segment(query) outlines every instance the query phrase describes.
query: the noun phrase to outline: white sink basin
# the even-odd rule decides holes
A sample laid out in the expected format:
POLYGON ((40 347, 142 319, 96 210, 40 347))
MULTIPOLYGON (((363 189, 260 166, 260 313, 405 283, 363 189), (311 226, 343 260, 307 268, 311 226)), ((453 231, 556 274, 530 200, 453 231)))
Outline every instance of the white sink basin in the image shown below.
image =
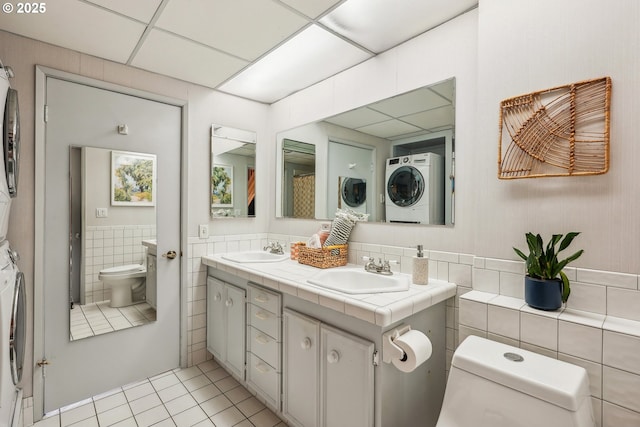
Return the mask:
POLYGON ((277 262, 282 261, 290 257, 288 253, 282 254, 273 254, 269 252, 255 250, 257 251, 248 251, 232 253, 229 253, 222 255, 222 258, 230 261, 241 263, 256 263, 277 262))
POLYGON ((326 270, 307 280, 310 284, 351 294, 377 293, 396 292, 405 291, 409 289, 410 281, 410 276, 406 274, 398 273, 389 276, 365 271, 363 268, 335 268, 326 270))

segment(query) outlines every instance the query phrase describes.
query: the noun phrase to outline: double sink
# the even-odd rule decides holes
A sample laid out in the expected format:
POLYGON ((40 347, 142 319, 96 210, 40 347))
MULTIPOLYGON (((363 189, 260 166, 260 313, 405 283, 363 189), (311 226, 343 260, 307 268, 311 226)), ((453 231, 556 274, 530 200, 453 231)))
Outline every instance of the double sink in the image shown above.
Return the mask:
MULTIPOLYGON (((349 294, 365 294, 376 293, 399 292, 408 290, 411 282, 409 274, 395 273, 391 275, 383 275, 366 271, 362 268, 348 267, 344 266, 323 270, 309 278, 307 282, 312 285, 349 294)), ((267 263, 280 262, 289 258, 289 254, 275 254, 265 251, 247 251, 224 254, 222 258, 229 261, 240 263, 267 263)))

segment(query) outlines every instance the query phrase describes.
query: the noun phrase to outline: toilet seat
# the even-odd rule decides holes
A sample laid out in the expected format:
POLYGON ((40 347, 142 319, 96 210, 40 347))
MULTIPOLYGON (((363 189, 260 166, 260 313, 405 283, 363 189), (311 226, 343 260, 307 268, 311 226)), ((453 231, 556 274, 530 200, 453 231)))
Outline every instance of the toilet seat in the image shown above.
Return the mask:
POLYGON ((121 275, 125 275, 132 278, 146 276, 146 270, 144 266, 140 264, 128 264, 130 265, 125 265, 107 268, 100 271, 100 277, 116 277, 121 275))

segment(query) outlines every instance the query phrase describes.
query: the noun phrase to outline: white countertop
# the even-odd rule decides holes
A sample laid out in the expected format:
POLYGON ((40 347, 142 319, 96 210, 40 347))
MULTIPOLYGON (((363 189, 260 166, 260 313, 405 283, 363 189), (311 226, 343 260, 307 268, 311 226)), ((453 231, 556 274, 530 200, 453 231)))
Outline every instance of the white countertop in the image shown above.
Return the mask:
MULTIPOLYGON (((218 269, 262 285, 266 287, 310 301, 319 305, 382 327, 390 325, 454 296, 456 292, 456 284, 430 278, 428 285, 419 285, 411 284, 408 291, 368 294, 349 294, 324 288, 307 283, 307 279, 324 270, 289 260, 263 263, 239 263, 223 259, 224 254, 204 255, 201 260, 205 265, 218 269)), ((350 264, 342 268, 364 267, 350 264)))

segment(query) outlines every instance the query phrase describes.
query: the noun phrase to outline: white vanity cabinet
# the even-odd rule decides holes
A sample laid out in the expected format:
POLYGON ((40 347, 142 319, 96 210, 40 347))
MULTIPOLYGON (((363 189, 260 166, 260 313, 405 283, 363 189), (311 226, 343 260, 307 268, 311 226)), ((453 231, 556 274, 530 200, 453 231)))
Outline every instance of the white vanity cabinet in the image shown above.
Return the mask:
POLYGON ((283 386, 284 390, 283 413, 290 423, 298 427, 374 427, 374 367, 373 363, 374 343, 323 323, 318 320, 285 308, 284 312, 283 369, 283 386))
POLYGON ((240 288, 212 277, 207 277, 207 349, 230 371, 240 379, 244 379, 245 365, 245 339, 246 291, 240 288))
POLYGON ((279 293, 272 292, 250 283, 247 287, 248 295, 247 312, 247 384, 264 398, 274 408, 280 409, 281 393, 281 297, 279 293))

